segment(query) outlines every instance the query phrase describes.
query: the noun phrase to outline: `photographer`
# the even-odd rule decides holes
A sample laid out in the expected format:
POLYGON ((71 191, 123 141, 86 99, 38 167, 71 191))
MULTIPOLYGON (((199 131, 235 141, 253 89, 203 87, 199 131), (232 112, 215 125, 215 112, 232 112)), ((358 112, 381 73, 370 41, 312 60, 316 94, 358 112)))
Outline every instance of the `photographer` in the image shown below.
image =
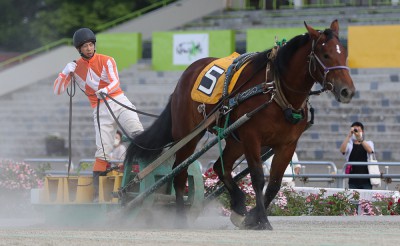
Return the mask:
MULTIPOLYGON (((374 145, 372 141, 364 141, 364 127, 362 123, 358 122, 354 122, 351 126, 350 130, 340 147, 340 151, 345 157, 347 162, 368 162, 368 154, 374 153, 374 145)), ((350 178, 348 183, 350 189, 373 189, 369 178, 360 179, 358 178, 350 178)), ((369 174, 367 165, 355 165, 350 167, 350 170, 345 173, 354 174, 369 174)))

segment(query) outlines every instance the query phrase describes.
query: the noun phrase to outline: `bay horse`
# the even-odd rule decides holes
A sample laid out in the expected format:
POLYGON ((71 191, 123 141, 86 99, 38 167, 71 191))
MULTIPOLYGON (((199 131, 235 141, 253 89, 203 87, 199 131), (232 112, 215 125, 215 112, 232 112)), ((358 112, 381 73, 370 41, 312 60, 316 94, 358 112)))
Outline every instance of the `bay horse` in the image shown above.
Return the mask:
MULTIPOLYGON (((259 230, 272 229, 266 214, 266 209, 279 191, 284 172, 293 155, 299 138, 306 129, 309 116, 307 102, 314 83, 320 83, 323 90, 329 91, 334 95, 336 100, 342 103, 349 103, 356 91, 346 63, 347 52, 339 40, 339 23, 335 19, 328 28, 322 31, 316 30, 304 22, 307 32, 291 39, 277 51, 275 57, 271 58, 272 49, 257 53, 248 60, 248 65, 244 68, 228 98, 231 98, 264 82, 272 82, 274 89, 257 94, 240 103, 230 111, 229 122, 233 122, 246 113, 257 110, 250 119, 237 129, 225 139, 225 146, 220 158, 215 162, 213 168, 225 186, 230 195, 232 212, 242 220, 231 220, 236 225, 242 228, 259 230), (244 154, 247 161, 252 183, 256 196, 256 205, 248 212, 245 205, 245 196, 231 176, 233 163, 244 154), (275 154, 272 162, 268 186, 263 196, 263 189, 265 184, 260 153, 264 146, 271 148, 275 154)), ((126 163, 131 163, 134 159, 151 160, 156 158, 167 144, 180 140, 192 132, 216 106, 209 104, 204 105, 204 112, 199 112, 200 103, 191 99, 191 91, 198 75, 208 64, 218 58, 207 57, 195 61, 182 74, 164 110, 148 129, 135 137, 127 149, 126 163)), ((185 223, 186 219, 183 196, 188 175, 185 170, 174 177, 173 183, 176 193, 176 213, 178 222, 185 223)), ((174 168, 192 154, 206 130, 205 130, 176 152, 174 168)), ((208 131, 214 131, 209 126, 208 131)))

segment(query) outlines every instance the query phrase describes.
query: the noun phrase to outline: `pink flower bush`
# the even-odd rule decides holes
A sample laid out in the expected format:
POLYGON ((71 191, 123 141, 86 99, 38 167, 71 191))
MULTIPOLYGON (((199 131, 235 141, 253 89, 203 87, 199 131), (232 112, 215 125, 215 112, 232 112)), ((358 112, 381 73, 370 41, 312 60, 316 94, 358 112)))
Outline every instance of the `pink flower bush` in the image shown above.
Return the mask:
MULTIPOLYGON (((346 190, 330 195, 326 195, 326 190, 322 189, 317 193, 305 194, 301 192, 297 192, 291 188, 285 187, 280 190, 276 197, 270 205, 267 211, 268 215, 289 216, 301 216, 305 215, 318 216, 346 216, 367 215, 371 216, 386 215, 400 215, 400 198, 393 196, 386 196, 379 193, 374 194, 371 201, 360 199, 360 193, 354 190, 352 191, 346 190)), ((255 206, 255 194, 251 182, 250 176, 248 175, 238 183, 239 186, 246 195, 246 200, 247 210, 255 206)), ((220 182, 217 176, 213 170, 209 169, 203 176, 206 192, 209 193, 216 189, 220 182)), ((230 198, 226 191, 218 199, 221 204, 221 215, 230 216, 230 198)))
POLYGON ((379 215, 400 215, 400 198, 397 197, 392 195, 387 196, 377 193, 372 197, 376 200, 372 203, 375 205, 377 211, 375 212, 379 215))
POLYGON ((10 191, 11 190, 16 191, 14 190, 20 191, 29 190, 33 188, 42 187, 43 182, 37 175, 35 171, 31 167, 29 164, 24 163, 20 163, 14 162, 10 160, 0 160, 0 190, 10 191))
POLYGON ((275 204, 281 209, 285 209, 285 208, 287 205, 287 199, 283 192, 281 191, 279 191, 277 197, 276 202, 275 204))

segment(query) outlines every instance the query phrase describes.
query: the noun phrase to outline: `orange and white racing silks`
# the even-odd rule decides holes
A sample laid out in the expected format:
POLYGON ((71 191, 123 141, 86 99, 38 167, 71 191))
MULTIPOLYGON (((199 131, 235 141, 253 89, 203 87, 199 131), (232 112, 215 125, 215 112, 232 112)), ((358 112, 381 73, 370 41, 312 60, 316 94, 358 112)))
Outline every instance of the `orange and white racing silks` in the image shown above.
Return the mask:
MULTIPOLYGON (((120 87, 120 83, 116 64, 113 58, 102 54, 95 54, 89 61, 82 58, 76 61, 77 65, 74 74, 76 81, 85 92, 88 97, 91 104, 92 108, 96 108, 98 99, 95 92, 102 88, 106 87, 109 95, 113 98, 123 93, 120 87)), ((60 73, 54 84, 54 93, 59 95, 65 91, 71 81, 71 74, 66 74, 60 73)))
MULTIPOLYGON (((89 60, 81 58, 76 61, 77 65, 74 74, 68 74, 60 73, 54 83, 54 93, 58 95, 62 94, 67 88, 70 83, 73 76, 81 89, 86 93, 93 109, 93 116, 96 133, 96 142, 97 150, 95 156, 96 160, 94 164, 93 171, 98 171, 102 172, 106 170, 111 153, 114 147, 114 140, 117 129, 117 124, 109 112, 105 104, 100 99, 99 112, 99 116, 101 135, 98 128, 97 117, 97 105, 98 99, 95 92, 103 88, 107 88, 108 94, 113 98, 122 104, 134 109, 135 107, 124 94, 121 88, 116 64, 113 58, 105 55, 95 53, 93 57, 89 60)), ((129 110, 109 99, 107 99, 109 106, 117 119, 127 133, 135 133, 143 130, 143 127, 136 112, 129 110)))

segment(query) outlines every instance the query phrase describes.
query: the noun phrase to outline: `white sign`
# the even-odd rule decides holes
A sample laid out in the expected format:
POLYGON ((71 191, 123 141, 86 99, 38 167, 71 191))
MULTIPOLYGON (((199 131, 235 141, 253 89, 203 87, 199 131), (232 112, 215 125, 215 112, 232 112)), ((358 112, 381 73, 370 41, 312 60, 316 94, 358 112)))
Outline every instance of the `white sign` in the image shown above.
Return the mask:
POLYGON ((188 65, 201 58, 208 57, 209 55, 208 46, 209 48, 209 36, 206 32, 206 34, 175 34, 173 37, 173 65, 188 65))

